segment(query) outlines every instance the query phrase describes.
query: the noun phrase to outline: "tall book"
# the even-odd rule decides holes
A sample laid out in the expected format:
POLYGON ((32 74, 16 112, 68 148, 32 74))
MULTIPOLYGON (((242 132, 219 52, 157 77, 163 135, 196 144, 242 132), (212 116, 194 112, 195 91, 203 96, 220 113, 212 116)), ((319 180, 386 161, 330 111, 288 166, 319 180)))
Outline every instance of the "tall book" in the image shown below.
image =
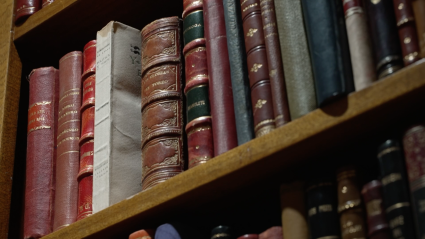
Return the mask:
POLYGON ((29 76, 29 102, 28 115, 27 138, 26 176, 25 191, 24 226, 24 239, 39 238, 44 236, 52 232, 54 208, 55 188, 56 141, 57 129, 57 121, 59 97, 59 71, 52 67, 46 67, 33 70, 29 76))
POLYGON ((207 58, 209 81, 209 93, 211 108, 212 123, 214 146, 214 155, 217 156, 237 146, 238 146, 236 127, 233 93, 230 72, 230 67, 226 31, 224 17, 223 0, 203 0, 204 28, 206 43, 207 58))
POLYGON ((317 103, 321 107, 336 99, 346 95, 354 90, 350 57, 344 19, 344 15, 341 1, 329 0, 318 0, 314 1, 306 0, 302 0, 302 5, 310 50, 316 90, 317 103))
POLYGON ((425 57, 425 0, 413 0, 412 3, 414 14, 416 25, 417 33, 419 42, 420 50, 420 57, 423 58, 425 57))
POLYGON ((59 82, 60 80, 58 123, 57 146, 56 183, 55 211, 54 218, 54 229, 55 231, 67 226, 76 221, 77 217, 78 185, 77 178, 79 170, 79 149, 80 127, 81 86, 82 62, 82 52, 78 51, 73 51, 62 57, 59 62, 59 82))
POLYGON ((303 16, 301 4, 301 0, 275 0, 275 5, 278 33, 280 46, 280 50, 284 67, 284 72, 290 115, 291 119, 296 119, 312 111, 317 108, 315 86, 312 69, 311 62, 303 16))
POLYGON ((382 183, 383 197, 386 217, 392 232, 392 234, 395 238, 416 239, 415 232, 414 222, 412 214, 412 210, 410 202, 407 178, 406 179, 402 148, 397 140, 390 139, 379 145, 377 158, 378 157, 380 172, 380 178, 382 183))
POLYGON ((307 221, 307 215, 305 205, 305 190, 303 182, 297 181, 299 182, 295 182, 287 184, 282 184, 280 190, 281 209, 282 211, 281 216, 282 222, 281 235, 286 239, 308 239, 309 237, 307 221))
POLYGON ((15 13, 15 17, 14 21, 16 25, 20 25, 21 24, 30 16, 36 12, 41 9, 41 0, 17 0, 15 9, 16 9, 15 13))
POLYGON ((141 30, 142 40, 142 134, 142 139, 141 143, 142 151, 142 189, 146 190, 184 171, 183 144, 183 131, 184 133, 183 111, 182 72, 181 25, 182 21, 177 17, 168 17, 159 19, 149 24, 141 30))
POLYGON ((413 213, 416 224, 417 234, 418 238, 425 238, 425 226, 424 228, 425 220, 425 125, 421 124, 419 125, 415 125, 411 127, 404 133, 403 140, 403 144, 405 155, 408 177, 409 181, 412 205, 414 210, 413 213))
POLYGON ((141 154, 140 145, 141 137, 140 133, 141 111, 141 85, 140 81, 141 71, 141 39, 139 30, 115 21, 111 21, 101 30, 97 32, 96 60, 95 109, 94 154, 93 185, 93 212, 95 213, 141 191, 140 183, 141 177, 141 154))

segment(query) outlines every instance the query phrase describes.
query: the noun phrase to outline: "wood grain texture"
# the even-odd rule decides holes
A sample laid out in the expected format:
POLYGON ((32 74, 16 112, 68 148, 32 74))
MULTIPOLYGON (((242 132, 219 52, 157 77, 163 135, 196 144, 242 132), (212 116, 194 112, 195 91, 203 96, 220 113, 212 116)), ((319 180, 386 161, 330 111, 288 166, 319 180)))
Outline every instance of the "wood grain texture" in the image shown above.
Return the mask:
POLYGON ((12 24, 14 0, 0 0, 0 63, 0 238, 7 238, 10 205, 12 184, 15 148, 15 144, 19 103, 21 68, 21 63, 14 45, 12 41, 12 24))
POLYGON ((407 107, 425 100, 425 60, 422 60, 374 84, 370 87, 350 95, 322 109, 318 109, 273 131, 269 134, 255 139, 194 168, 172 178, 167 181, 127 199, 93 215, 45 237, 50 238, 115 238, 118 233, 136 225, 144 225, 157 218, 163 217, 176 208, 188 210, 199 204, 214 200, 218 197, 224 197, 236 189, 253 182, 267 175, 277 173, 284 174, 286 169, 291 166, 298 165, 305 168, 305 163, 314 161, 317 154, 337 146, 351 138, 385 129, 390 122, 412 114, 418 107, 407 107))

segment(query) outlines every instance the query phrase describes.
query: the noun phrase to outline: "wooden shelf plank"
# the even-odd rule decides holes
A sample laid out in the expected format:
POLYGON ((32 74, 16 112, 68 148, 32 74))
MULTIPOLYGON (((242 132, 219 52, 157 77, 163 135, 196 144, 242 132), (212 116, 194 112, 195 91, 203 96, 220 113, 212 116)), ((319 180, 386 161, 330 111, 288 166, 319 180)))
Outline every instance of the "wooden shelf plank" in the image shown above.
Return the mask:
POLYGON ((299 119, 295 120, 265 136, 253 140, 213 159, 205 164, 196 167, 172 178, 147 191, 138 194, 89 217, 45 237, 46 238, 111 238, 127 224, 145 225, 153 218, 157 218, 167 214, 167 212, 176 208, 190 209, 195 204, 199 204, 225 195, 235 189, 273 173, 284 173, 286 168, 291 165, 310 162, 319 151, 328 150, 332 147, 353 137, 370 132, 375 129, 385 127, 386 122, 403 117, 416 108, 406 107, 424 101, 425 97, 425 59, 376 83, 368 88, 350 95, 322 109, 318 109, 299 119))

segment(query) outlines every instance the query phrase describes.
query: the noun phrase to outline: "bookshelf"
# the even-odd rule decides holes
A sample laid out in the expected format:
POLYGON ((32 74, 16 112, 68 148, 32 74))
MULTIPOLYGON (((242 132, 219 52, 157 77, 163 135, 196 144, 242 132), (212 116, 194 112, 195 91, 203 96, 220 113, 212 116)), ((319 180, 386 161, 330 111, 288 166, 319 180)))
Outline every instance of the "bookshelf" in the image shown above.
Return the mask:
MULTIPOLYGON (((344 150, 355 151, 364 145, 373 145, 399 132, 405 127, 423 117, 425 113, 417 111, 425 106, 425 60, 421 60, 364 90, 354 93, 322 109, 318 109, 299 119, 295 120, 265 136, 253 140, 211 160, 207 163, 185 172, 153 188, 132 197, 49 235, 44 238, 123 238, 136 229, 151 227, 176 218, 189 221, 196 217, 214 224, 218 214, 233 219, 230 212, 233 207, 243 210, 241 200, 246 201, 245 206, 264 207, 264 212, 252 209, 255 216, 263 216, 274 210, 271 221, 275 222, 279 220, 278 204, 266 205, 270 200, 257 198, 274 197, 278 200, 278 186, 280 182, 302 178, 314 171, 325 171, 333 165, 356 162, 368 167, 370 158, 342 157, 344 150)), ((21 213, 22 189, 22 176, 26 172, 15 166, 25 162, 26 136, 26 116, 28 104, 28 84, 24 79, 33 68, 50 65, 57 67, 59 58, 71 50, 81 50, 85 43, 95 38, 95 33, 112 19, 140 29, 146 24, 158 18, 175 15, 181 16, 182 10, 182 1, 168 0, 149 1, 145 0, 58 0, 48 7, 36 13, 12 32, 13 0, 4 0, 0 5, 0 9, 7 9, 0 16, 0 74, 0 152, 0 238, 8 233, 9 210, 12 218, 21 213), (14 192, 21 193, 21 199, 10 203, 12 182, 10 178, 14 163, 15 170, 14 192), (16 182, 21 175, 21 182, 16 182)), ((371 147, 372 156, 375 149, 371 147)))

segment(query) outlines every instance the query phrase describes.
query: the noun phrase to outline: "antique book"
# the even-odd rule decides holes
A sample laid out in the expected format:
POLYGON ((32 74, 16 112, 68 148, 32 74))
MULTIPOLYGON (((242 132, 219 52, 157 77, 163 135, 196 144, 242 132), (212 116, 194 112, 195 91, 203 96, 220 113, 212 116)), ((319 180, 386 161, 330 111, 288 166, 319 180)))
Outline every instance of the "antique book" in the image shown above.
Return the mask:
POLYGON ((417 235, 418 238, 425 238, 425 209, 424 211, 425 205, 425 126, 421 124, 419 125, 415 125, 411 127, 404 133, 403 140, 403 146, 405 155, 407 171, 410 189, 412 206, 414 210, 413 211, 414 218, 416 223, 417 235))
MULTIPOLYGON (((226 32, 227 36, 227 41, 229 57, 234 106, 236 125, 238 144, 240 145, 245 143, 254 138, 254 130, 255 118, 253 122, 253 111, 251 103, 252 92, 250 92, 250 83, 248 77, 247 61, 244 49, 244 33, 242 28, 241 7, 238 0, 223 0, 224 15, 226 32)), ((255 134, 258 138, 259 135, 255 134)))
POLYGON ((259 239, 282 239, 284 238, 282 232, 282 227, 278 226, 274 226, 259 234, 259 239))
POLYGON ((301 0, 275 0, 275 6, 280 47, 281 54, 284 67, 284 72, 290 115, 290 119, 296 119, 308 113, 317 108, 315 88, 311 64, 311 60, 308 47, 301 4, 301 0))
POLYGON ((269 72, 274 113, 276 127, 280 127, 290 121, 290 117, 286 87, 280 50, 278 30, 276 24, 276 17, 274 0, 261 0, 260 3, 264 38, 265 42, 269 72))
POLYGON ((261 13, 260 0, 240 0, 242 10, 243 30, 244 31, 245 47, 247 55, 247 65, 249 69, 249 83, 251 90, 251 96, 254 120, 254 131, 257 138, 268 133, 275 129, 275 117, 273 109, 273 103, 269 72, 268 67, 267 55, 263 31, 263 27, 261 13))
POLYGON ((141 142, 142 152, 142 189, 146 190, 184 171, 183 142, 183 110, 182 71, 181 26, 182 21, 177 17, 168 17, 159 19, 149 24, 143 28, 141 32, 142 38, 142 106, 142 138, 141 142))
POLYGON ((83 55, 83 72, 81 78, 83 83, 89 76, 90 76, 94 74, 96 70, 96 40, 91 40, 84 46, 83 55))
POLYGON ((306 193, 308 220, 309 229, 310 235, 312 239, 316 239, 324 237, 329 238, 336 239, 340 239, 339 219, 337 209, 337 196, 335 184, 331 180, 321 179, 309 184, 306 193))
POLYGON ((53 0, 42 0, 42 8, 43 8, 49 5, 55 1, 53 0))
POLYGON ((344 20, 344 15, 341 1, 329 0, 315 0, 317 1, 302 0, 302 7, 303 9, 309 47, 311 54, 313 71, 316 90, 317 103, 321 107, 336 99, 346 95, 354 90, 354 86, 349 49, 344 20))
POLYGON ((358 91, 367 87, 377 80, 373 55, 372 44, 367 23, 367 17, 362 5, 363 5, 361 0, 343 0, 343 5, 344 9, 346 26, 353 72, 353 78, 356 91, 358 91))
POLYGON ((186 85, 184 90, 186 97, 186 116, 187 123, 185 129, 187 135, 188 151, 188 169, 201 164, 214 157, 213 135, 209 96, 209 81, 206 48, 206 42, 204 36, 203 10, 202 12, 203 5, 202 1, 194 0, 185 0, 183 3, 184 7, 183 18, 183 35, 185 46, 183 49, 183 53, 185 60, 185 71, 186 85))
POLYGON ((53 220, 53 209, 55 193, 55 180, 56 148, 57 122, 59 95, 59 71, 52 67, 45 67, 32 70, 29 76, 29 102, 28 115, 27 138, 26 171, 25 196, 24 219, 24 239, 34 239, 42 237, 52 232, 53 220))
POLYGON ((379 162, 380 178, 382 183, 383 199, 386 217, 393 235, 397 235, 397 238, 411 239, 416 238, 415 233, 414 221, 413 218, 409 195, 408 184, 405 172, 404 162, 402 149, 398 141, 390 138, 380 145, 378 149, 378 153, 377 157, 379 162))
POLYGON ((204 26, 204 30, 206 42, 207 59, 209 82, 209 94, 211 107, 214 153, 215 157, 235 147, 238 146, 233 96, 230 72, 230 67, 224 16, 223 4, 223 0, 203 0, 204 26))
POLYGON ((368 14, 369 23, 373 46, 375 57, 375 61, 378 78, 382 78, 391 74, 402 68, 403 63, 400 44, 397 31, 397 25, 392 1, 384 1, 366 0, 365 3, 366 10, 368 14))
POLYGON ((129 239, 153 239, 151 238, 155 236, 154 230, 148 229, 144 230, 140 230, 133 233, 129 235, 129 239))
POLYGON ((241 236, 240 236, 236 239, 258 239, 259 237, 259 235, 255 234, 246 234, 241 236))
POLYGON ((280 192, 281 209, 282 211, 281 215, 282 221, 281 235, 286 239, 309 239, 308 227, 307 222, 307 215, 305 207, 305 202, 304 183, 300 181, 295 182, 281 185, 280 192))
POLYGON ((412 3, 414 14, 416 26, 420 49, 420 56, 421 58, 425 58, 425 0, 413 0, 412 3))
POLYGON ((67 226, 76 221, 77 215, 78 187, 77 177, 79 170, 79 149, 80 127, 81 86, 82 62, 82 52, 78 51, 73 51, 62 57, 59 62, 59 80, 60 84, 59 99, 58 125, 57 144, 56 184, 55 209, 53 230, 55 231, 67 226))
POLYGON ((340 225, 341 229, 342 239, 366 238, 367 234, 365 225, 364 218, 363 204, 361 199, 360 190, 357 184, 357 177, 355 168, 352 166, 346 166, 338 169, 337 173, 337 177, 338 205, 338 211, 340 215, 340 225))
POLYGON ((216 227, 211 231, 211 235, 210 239, 219 239, 217 238, 224 239, 231 239, 235 237, 232 234, 231 228, 227 226, 223 225, 221 225, 216 227))
POLYGON ((139 30, 118 22, 111 21, 101 30, 97 32, 96 60, 95 105, 94 159, 93 180, 93 212, 95 213, 141 191, 140 183, 141 177, 141 152, 140 148, 141 134, 141 85, 140 81, 141 71, 141 39, 139 30))
POLYGON ((78 191, 78 207, 77 220, 80 220, 91 215, 93 212, 92 200, 93 196, 93 158, 94 140, 90 139, 81 145, 80 150, 80 159, 79 172, 77 178, 79 190, 78 191))
POLYGON ((382 188, 382 183, 378 180, 373 180, 363 186, 361 193, 364 201, 367 214, 368 232, 368 237, 371 239, 391 239, 390 229, 385 216, 385 211, 383 203, 382 188))
POLYGON ((16 3, 15 10, 16 8, 15 15, 15 25, 19 25, 23 23, 27 18, 36 12, 41 9, 41 4, 42 6, 41 0, 17 0, 16 3))

